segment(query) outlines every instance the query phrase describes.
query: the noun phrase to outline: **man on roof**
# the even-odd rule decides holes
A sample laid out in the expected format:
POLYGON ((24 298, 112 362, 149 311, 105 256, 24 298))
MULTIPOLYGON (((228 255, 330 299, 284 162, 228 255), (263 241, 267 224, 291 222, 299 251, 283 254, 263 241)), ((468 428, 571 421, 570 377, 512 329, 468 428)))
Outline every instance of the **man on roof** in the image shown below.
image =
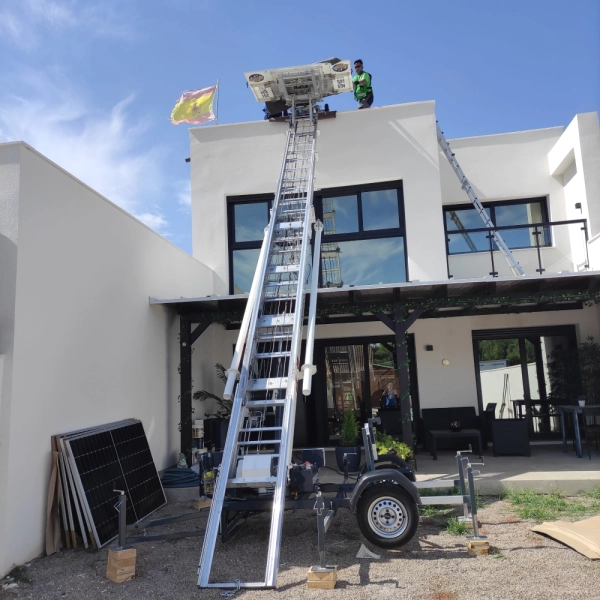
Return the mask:
POLYGON ((357 59, 354 63, 355 74, 353 78, 354 97, 358 102, 358 109, 370 108, 374 100, 373 91, 371 84, 372 78, 370 74, 363 70, 363 62, 361 59, 357 59))

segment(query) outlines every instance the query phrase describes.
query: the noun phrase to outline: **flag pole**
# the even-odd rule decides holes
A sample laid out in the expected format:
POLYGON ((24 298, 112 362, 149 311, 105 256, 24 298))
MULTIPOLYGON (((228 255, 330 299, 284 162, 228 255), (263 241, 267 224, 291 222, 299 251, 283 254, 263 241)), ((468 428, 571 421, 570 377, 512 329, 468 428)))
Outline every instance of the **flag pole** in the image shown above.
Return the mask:
POLYGON ((216 112, 215 125, 218 124, 218 119, 219 113, 218 109, 219 107, 220 87, 220 79, 218 79, 217 82, 217 91, 216 108, 216 112))

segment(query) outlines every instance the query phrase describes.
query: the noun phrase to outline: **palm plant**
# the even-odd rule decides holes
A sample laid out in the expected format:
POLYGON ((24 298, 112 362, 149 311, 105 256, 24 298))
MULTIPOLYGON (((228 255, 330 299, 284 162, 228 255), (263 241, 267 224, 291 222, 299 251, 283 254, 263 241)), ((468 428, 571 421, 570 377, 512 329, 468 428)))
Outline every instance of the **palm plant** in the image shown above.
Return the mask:
MULTIPOLYGON (((217 412, 221 418, 229 418, 232 410, 233 400, 227 400, 208 391, 204 390, 193 392, 193 399, 202 401, 213 400, 218 406, 217 412)), ((227 380, 226 369, 222 364, 216 362, 215 367, 218 378, 225 384, 227 380)))

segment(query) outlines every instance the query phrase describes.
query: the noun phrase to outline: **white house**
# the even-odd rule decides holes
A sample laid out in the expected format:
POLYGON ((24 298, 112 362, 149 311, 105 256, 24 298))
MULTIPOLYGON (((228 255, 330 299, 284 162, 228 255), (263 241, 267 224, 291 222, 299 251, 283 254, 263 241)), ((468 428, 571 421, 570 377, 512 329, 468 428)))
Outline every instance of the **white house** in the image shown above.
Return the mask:
MULTIPOLYGON (((480 376, 478 348, 489 339, 512 340, 523 369, 510 368, 514 391, 506 410, 517 410, 516 398, 531 404, 548 396, 547 357, 553 349, 575 347, 589 335, 599 336, 598 284, 600 279, 600 133, 596 113, 577 114, 569 126, 449 141, 459 162, 526 275, 516 278, 490 242, 437 142, 434 102, 422 102, 341 113, 319 123, 314 203, 317 217, 324 221, 316 349, 317 377, 312 395, 298 405, 296 444, 336 445, 336 414, 350 403, 362 417, 377 411, 385 384, 411 391, 412 427, 419 437, 420 409, 472 405, 479 413, 488 402, 502 401, 480 376), (410 326, 407 346, 393 346, 397 339, 385 323, 385 315, 415 316, 410 326), (397 365, 403 351, 411 362, 397 365)), ((174 464, 178 450, 191 448, 191 408, 198 419, 215 408, 191 399, 193 390, 222 391, 213 364, 229 363, 278 177, 287 124, 258 121, 191 129, 193 257, 187 255, 23 143, 0 144, 0 541, 0 573, 43 552, 51 435, 129 417, 142 419, 158 469, 174 464)), ((531 435, 543 440, 557 431, 532 422, 531 435)))

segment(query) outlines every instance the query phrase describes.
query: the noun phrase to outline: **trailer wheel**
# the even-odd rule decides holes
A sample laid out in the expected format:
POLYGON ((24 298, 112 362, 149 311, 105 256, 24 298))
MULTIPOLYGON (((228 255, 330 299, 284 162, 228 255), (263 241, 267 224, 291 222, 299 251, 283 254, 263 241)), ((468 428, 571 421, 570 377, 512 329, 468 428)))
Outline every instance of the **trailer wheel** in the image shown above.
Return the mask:
POLYGON ((417 505, 412 497, 398 485, 386 484, 377 484, 365 490, 357 503, 357 519, 359 527, 364 537, 372 543, 380 547, 389 548, 401 546, 409 542, 414 536, 418 527, 419 514, 417 505))

